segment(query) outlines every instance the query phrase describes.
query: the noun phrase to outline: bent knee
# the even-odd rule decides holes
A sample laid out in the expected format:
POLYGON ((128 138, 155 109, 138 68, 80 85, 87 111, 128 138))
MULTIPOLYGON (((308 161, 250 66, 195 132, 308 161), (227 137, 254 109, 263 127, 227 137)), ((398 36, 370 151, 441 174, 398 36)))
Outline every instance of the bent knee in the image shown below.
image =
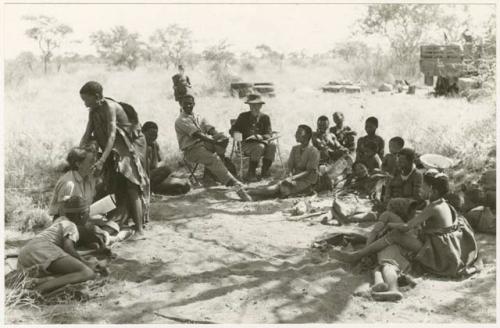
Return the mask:
POLYGON ((81 273, 84 279, 87 280, 92 280, 96 278, 96 274, 95 271, 90 268, 91 267, 86 266, 82 271, 81 273))

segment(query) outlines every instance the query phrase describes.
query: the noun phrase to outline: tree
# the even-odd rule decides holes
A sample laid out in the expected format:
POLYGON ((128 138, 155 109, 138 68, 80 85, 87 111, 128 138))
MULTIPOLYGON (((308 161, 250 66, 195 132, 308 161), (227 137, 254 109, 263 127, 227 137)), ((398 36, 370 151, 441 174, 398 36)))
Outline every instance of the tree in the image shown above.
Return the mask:
POLYGON ((348 41, 344 42, 340 42, 336 43, 334 48, 332 52, 335 56, 339 56, 347 62, 351 61, 353 59, 361 58, 365 58, 369 55, 370 51, 366 43, 359 41, 348 41))
POLYGON ((73 32, 72 28, 68 25, 59 23, 55 18, 42 15, 38 16, 26 16, 22 18, 29 21, 34 25, 25 32, 28 37, 38 42, 38 46, 42 54, 41 56, 44 66, 44 73, 47 73, 48 65, 54 54, 55 49, 59 48, 66 35, 73 32))
POLYGON ((278 52, 274 50, 269 46, 264 44, 263 44, 256 46, 256 49, 260 55, 261 60, 262 59, 267 60, 272 63, 275 64, 279 65, 280 68, 282 68, 282 63, 285 57, 284 54, 278 52))
POLYGON ((143 51, 141 47, 143 44, 139 39, 139 33, 131 33, 123 26, 116 26, 109 32, 98 31, 90 36, 91 42, 95 45, 100 57, 116 66, 124 65, 132 70, 136 68, 143 51))
POLYGON ((32 73, 33 71, 33 66, 36 61, 36 59, 35 55, 31 52, 21 52, 16 58, 16 62, 23 67, 27 67, 32 73))
POLYGON ((235 54, 229 50, 230 46, 226 41, 222 41, 217 44, 209 47, 203 51, 202 55, 205 60, 210 64, 209 69, 210 75, 214 77, 214 79, 217 84, 217 89, 222 90, 227 89, 229 83, 235 78, 231 72, 231 65, 236 63, 235 54))
POLYGON ((156 30, 150 38, 151 48, 155 57, 162 63, 164 63, 168 68, 171 64, 178 65, 185 61, 192 49, 192 39, 191 37, 192 33, 189 29, 181 27, 173 23, 166 28, 156 30))

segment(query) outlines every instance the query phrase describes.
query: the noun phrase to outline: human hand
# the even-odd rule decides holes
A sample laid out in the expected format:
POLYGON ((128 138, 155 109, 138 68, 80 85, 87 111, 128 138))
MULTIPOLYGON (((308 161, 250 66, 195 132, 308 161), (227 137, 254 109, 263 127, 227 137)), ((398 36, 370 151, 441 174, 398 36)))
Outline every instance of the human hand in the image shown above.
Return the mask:
POLYGON ((103 167, 104 163, 105 162, 101 160, 103 159, 99 159, 96 163, 95 162, 93 166, 92 164, 91 171, 93 172, 97 171, 101 171, 103 167))
POLYGON ((255 134, 255 136, 258 141, 262 141, 264 139, 262 135, 258 134, 255 134))

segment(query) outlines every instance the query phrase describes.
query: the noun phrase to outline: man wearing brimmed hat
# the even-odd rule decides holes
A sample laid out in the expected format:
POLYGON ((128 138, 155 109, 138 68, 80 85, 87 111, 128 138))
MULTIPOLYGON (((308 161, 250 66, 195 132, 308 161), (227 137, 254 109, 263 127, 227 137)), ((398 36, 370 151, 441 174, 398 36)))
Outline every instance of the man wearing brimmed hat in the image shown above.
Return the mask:
POLYGON ((228 144, 228 138, 218 131, 204 119, 201 119, 193 114, 195 102, 194 98, 191 94, 187 94, 182 97, 181 102, 182 110, 175 122, 175 129, 180 150, 183 151, 185 158, 190 162, 203 164, 208 171, 221 183, 227 186, 240 186, 242 185, 229 171, 225 164, 229 165, 230 160, 225 157, 225 150, 228 144))
POLYGON ((183 96, 188 93, 188 88, 191 88, 191 83, 189 77, 184 74, 184 69, 183 65, 178 65, 178 73, 172 76, 174 95, 175 100, 179 102, 180 103, 183 96))
POLYGON ((272 130, 269 116, 261 112, 262 105, 265 104, 260 95, 256 94, 249 94, 245 103, 250 105, 250 111, 246 112, 240 114, 230 130, 231 135, 235 132, 239 132, 243 135, 242 149, 244 154, 250 157, 250 161, 247 178, 250 182, 256 181, 256 169, 262 157, 262 162, 261 177, 269 177, 269 170, 274 160, 276 151, 276 145, 270 140, 272 136, 272 130))

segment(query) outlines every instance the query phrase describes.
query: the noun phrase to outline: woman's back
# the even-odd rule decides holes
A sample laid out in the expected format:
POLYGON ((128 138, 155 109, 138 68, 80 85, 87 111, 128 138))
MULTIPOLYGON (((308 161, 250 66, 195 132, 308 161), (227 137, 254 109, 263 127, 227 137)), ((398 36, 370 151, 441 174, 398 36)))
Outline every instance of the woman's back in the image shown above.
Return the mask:
POLYGON ((436 229, 445 228, 449 227, 453 225, 455 220, 455 215, 449 205, 443 198, 433 202, 429 205, 430 213, 429 212, 430 217, 425 223, 425 229, 436 229))

